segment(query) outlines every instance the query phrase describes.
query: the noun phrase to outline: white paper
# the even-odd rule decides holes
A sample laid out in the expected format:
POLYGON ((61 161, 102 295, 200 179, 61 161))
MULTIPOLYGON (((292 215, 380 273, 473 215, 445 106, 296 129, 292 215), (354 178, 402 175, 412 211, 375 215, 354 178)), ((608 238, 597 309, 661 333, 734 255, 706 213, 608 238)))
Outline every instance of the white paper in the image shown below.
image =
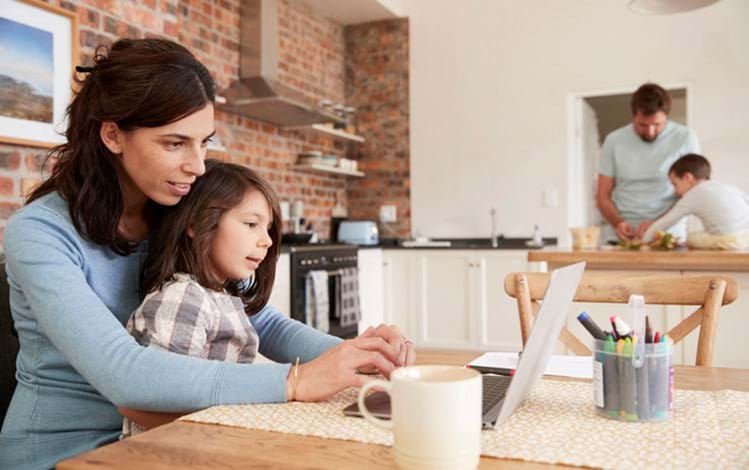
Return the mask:
MULTIPOLYGON (((592 356, 552 355, 543 374, 549 375, 578 378, 593 379, 593 371, 592 356)), ((470 366, 503 368, 516 369, 519 357, 517 352, 488 352, 467 364, 470 366)))

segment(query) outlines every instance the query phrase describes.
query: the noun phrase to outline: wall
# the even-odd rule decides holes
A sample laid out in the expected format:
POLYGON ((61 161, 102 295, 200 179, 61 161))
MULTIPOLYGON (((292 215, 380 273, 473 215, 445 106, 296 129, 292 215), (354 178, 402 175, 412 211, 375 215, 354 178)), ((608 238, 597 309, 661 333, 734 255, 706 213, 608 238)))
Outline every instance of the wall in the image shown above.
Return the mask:
POLYGON ((379 220, 379 206, 386 204, 396 206, 397 219, 395 223, 380 224, 380 234, 384 237, 408 237, 410 233, 409 96, 409 50, 408 46, 409 28, 407 19, 382 21, 346 27, 346 92, 348 101, 357 107, 357 121, 359 133, 367 139, 359 148, 359 168, 367 174, 365 178, 351 182, 349 193, 349 216, 353 218, 379 220))
MULTIPOLYGON (((56 0, 48 2, 79 14, 81 63, 88 63, 97 44, 109 44, 117 37, 163 36, 178 41, 192 50, 213 74, 220 91, 238 77, 239 55, 239 0, 144 0, 138 3, 113 0, 56 0)), ((279 131, 276 127, 218 111, 216 124, 217 132, 228 151, 224 153, 209 152, 209 157, 220 158, 251 166, 271 181, 282 200, 304 199, 307 216, 320 234, 327 235, 330 214, 336 195, 347 205, 347 180, 341 177, 323 176, 291 170, 299 152, 314 149, 343 156, 347 149, 329 139, 306 137, 298 133, 279 131)), ((280 49, 280 80, 316 100, 324 97, 342 103, 345 97, 344 28, 331 22, 297 0, 279 0, 280 49)), ((0 233, 8 217, 22 205, 25 195, 41 178, 39 166, 46 153, 45 149, 0 145, 0 233)))
POLYGON ((715 162, 715 178, 749 189, 748 134, 749 111, 749 1, 725 0, 702 10, 675 15, 645 17, 630 12, 623 0, 517 1, 476 0, 462 3, 448 0, 409 0, 403 4, 410 23, 410 59, 412 230, 435 236, 487 236, 490 231, 489 208, 497 207, 499 230, 511 235, 530 235, 534 223, 539 223, 545 235, 567 236, 567 94, 592 90, 634 88, 646 81, 692 84, 690 100, 692 123, 706 155, 715 162), (557 188, 560 202, 557 208, 542 207, 542 191, 546 188, 557 188))

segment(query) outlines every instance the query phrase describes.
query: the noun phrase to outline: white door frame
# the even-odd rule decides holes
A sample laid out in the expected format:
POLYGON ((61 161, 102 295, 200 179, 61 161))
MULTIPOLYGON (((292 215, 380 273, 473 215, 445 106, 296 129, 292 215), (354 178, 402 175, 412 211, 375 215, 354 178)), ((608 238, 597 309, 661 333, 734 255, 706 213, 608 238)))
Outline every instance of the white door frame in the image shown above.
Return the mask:
MULTIPOLYGON (((641 84, 601 89, 594 89, 568 92, 566 100, 567 106, 567 227, 579 226, 583 218, 583 201, 580 189, 582 185, 580 169, 583 165, 582 156, 583 143, 582 136, 582 119, 583 99, 588 98, 612 95, 630 94, 637 90, 641 84)), ((692 106, 694 82, 686 81, 659 83, 664 89, 685 89, 685 110, 687 127, 692 121, 692 106)), ((569 233, 565 229, 561 240, 564 245, 569 245, 569 233)))

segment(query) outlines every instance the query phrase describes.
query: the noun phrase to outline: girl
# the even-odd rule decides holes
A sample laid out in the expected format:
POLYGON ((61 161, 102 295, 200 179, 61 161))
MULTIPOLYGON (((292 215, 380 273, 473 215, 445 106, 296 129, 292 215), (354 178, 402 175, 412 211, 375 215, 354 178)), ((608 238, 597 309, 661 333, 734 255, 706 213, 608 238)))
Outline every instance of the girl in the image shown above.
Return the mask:
POLYGON ((56 162, 51 177, 32 193, 27 204, 7 222, 3 235, 12 314, 19 339, 15 390, 0 433, 0 468, 50 468, 63 459, 118 439, 123 423, 116 407, 167 412, 183 412, 215 405, 287 400, 291 391, 287 385, 296 356, 301 358, 297 399, 321 400, 345 387, 362 383, 365 378, 355 373, 357 367, 374 364, 386 375, 413 353, 412 345, 394 327, 382 326, 367 336, 344 342, 315 332, 297 322, 287 322, 269 306, 254 316, 253 324, 271 356, 286 363, 253 365, 208 360, 142 347, 125 331, 124 324, 142 300, 138 287, 139 272, 148 247, 145 238, 158 227, 163 207, 176 205, 203 173, 206 146, 214 132, 214 84, 206 68, 184 47, 163 39, 121 39, 108 48, 98 48, 92 67, 79 67, 79 90, 68 108, 66 143, 51 152, 56 162))

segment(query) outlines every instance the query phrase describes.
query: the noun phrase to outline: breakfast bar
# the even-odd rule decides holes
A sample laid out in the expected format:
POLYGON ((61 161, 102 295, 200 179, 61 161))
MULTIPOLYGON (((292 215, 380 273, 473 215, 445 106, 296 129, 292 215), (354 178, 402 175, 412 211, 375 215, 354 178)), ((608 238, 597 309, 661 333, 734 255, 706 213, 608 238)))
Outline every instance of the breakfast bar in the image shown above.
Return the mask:
MULTIPOLYGON (((603 247, 589 250, 569 250, 553 248, 528 252, 527 259, 531 271, 549 271, 578 262, 586 262, 586 270, 616 275, 645 274, 660 276, 681 276, 685 277, 712 275, 729 277, 736 281, 738 288, 737 298, 729 305, 724 305, 720 310, 716 336, 716 353, 714 365, 724 367, 749 367, 749 352, 744 347, 736 347, 744 341, 744 333, 749 327, 749 251, 716 251, 679 249, 671 250, 660 250, 645 248, 638 250, 628 250, 617 247, 603 247)), ((691 311, 687 308, 676 306, 649 306, 648 311, 652 321, 656 321, 670 328, 684 318, 691 311)), ((696 350, 698 332, 694 331, 683 344, 675 347, 675 359, 678 363, 691 364, 696 350)), ((608 311, 604 305, 577 304, 579 308, 599 312, 608 311)), ((571 316, 571 324, 577 321, 571 316)))
POLYGON ((545 262, 550 269, 583 261, 587 263, 587 269, 651 271, 710 271, 733 272, 749 272, 749 252, 692 250, 668 250, 642 249, 634 251, 614 247, 591 250, 546 250, 528 251, 528 261, 532 263, 545 262))

